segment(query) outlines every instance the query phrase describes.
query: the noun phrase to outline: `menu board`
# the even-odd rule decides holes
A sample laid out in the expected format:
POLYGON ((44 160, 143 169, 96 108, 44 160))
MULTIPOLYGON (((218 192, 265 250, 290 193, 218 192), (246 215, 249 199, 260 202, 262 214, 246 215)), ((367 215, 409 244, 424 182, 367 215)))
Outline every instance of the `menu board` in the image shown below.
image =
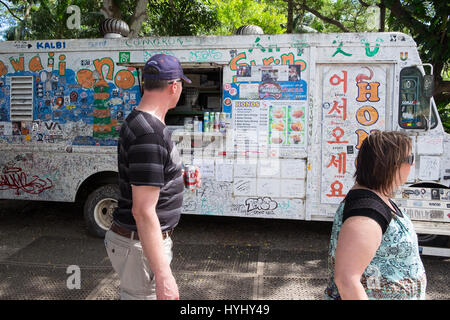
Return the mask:
POLYGON ((232 114, 234 146, 238 154, 253 155, 266 155, 269 150, 277 149, 276 155, 283 154, 295 157, 295 150, 306 149, 307 143, 307 83, 302 77, 301 65, 264 65, 262 66, 243 66, 239 68, 231 83, 225 83, 223 92, 224 104, 224 111, 232 114))
POLYGON ((233 117, 234 139, 234 144, 238 152, 245 152, 253 154, 258 153, 264 153, 267 149, 278 148, 287 149, 302 148, 306 148, 307 144, 307 137, 306 130, 307 126, 306 113, 306 102, 302 101, 286 100, 280 101, 238 100, 233 102, 233 117))

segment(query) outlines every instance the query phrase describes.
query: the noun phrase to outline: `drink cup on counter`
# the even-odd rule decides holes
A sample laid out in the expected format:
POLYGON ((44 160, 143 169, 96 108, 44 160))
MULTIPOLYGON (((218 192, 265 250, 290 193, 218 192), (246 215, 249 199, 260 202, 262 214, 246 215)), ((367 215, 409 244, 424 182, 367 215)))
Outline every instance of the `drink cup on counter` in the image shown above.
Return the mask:
POLYGON ((196 166, 192 165, 185 165, 184 168, 184 172, 183 177, 185 188, 189 190, 194 191, 196 188, 197 181, 198 175, 196 166))

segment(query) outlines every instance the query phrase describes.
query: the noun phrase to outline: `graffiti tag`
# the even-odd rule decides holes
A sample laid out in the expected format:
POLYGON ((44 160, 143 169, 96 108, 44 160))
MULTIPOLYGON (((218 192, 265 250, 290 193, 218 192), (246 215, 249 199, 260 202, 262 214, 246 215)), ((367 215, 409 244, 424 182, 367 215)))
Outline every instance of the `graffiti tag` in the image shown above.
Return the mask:
POLYGON ((0 174, 0 190, 15 190, 16 195, 20 195, 20 190, 29 194, 39 194, 46 190, 51 188, 54 186, 52 180, 48 178, 42 179, 36 175, 29 178, 27 174, 20 168, 14 167, 9 168, 4 168, 2 174, 0 174))
POLYGON ((195 51, 191 51, 190 54, 189 61, 191 62, 195 62, 210 61, 219 60, 222 58, 222 54, 220 51, 212 50, 199 50, 195 51))
POLYGON ((259 197, 257 198, 250 198, 246 199, 245 204, 247 207, 247 212, 249 213, 256 210, 259 211, 271 211, 275 210, 278 206, 278 203, 270 198, 271 197, 259 197))

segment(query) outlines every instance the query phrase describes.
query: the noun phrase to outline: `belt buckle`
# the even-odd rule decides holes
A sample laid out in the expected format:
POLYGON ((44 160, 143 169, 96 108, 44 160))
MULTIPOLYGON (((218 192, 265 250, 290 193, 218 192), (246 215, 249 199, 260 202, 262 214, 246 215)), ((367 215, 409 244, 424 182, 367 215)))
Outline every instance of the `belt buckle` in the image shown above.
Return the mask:
POLYGON ((169 236, 170 238, 171 230, 169 230, 167 231, 162 232, 163 240, 167 239, 169 236))

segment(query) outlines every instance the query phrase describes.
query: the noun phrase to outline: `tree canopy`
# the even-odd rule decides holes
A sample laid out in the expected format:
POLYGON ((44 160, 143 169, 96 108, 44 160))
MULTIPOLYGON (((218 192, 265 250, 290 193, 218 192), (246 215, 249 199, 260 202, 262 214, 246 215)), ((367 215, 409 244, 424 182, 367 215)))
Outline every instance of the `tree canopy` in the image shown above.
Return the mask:
POLYGON ((225 35, 233 34, 240 26, 251 24, 260 26, 266 34, 280 34, 285 32, 287 20, 286 12, 287 8, 287 2, 280 0, 267 0, 263 1, 243 0, 210 0, 211 4, 217 11, 217 16, 219 24, 210 34, 225 35))

